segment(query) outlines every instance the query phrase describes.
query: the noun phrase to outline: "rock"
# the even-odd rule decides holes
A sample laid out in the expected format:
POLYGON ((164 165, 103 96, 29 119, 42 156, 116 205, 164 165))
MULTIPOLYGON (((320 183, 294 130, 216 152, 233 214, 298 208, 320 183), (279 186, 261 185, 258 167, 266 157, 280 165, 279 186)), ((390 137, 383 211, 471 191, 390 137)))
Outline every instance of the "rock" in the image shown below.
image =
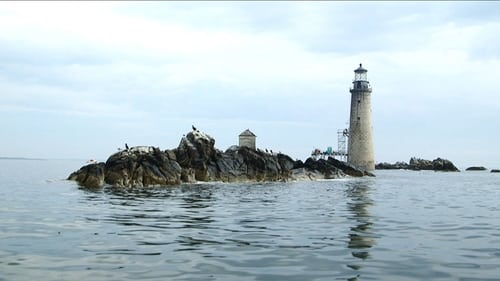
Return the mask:
POLYGON ((243 147, 233 147, 229 149, 224 153, 218 153, 215 163, 216 179, 227 182, 242 181, 283 181, 288 179, 294 166, 294 161, 288 156, 283 154, 273 155, 264 152, 260 150, 254 150, 250 148, 242 146, 243 147))
POLYGON ((76 181, 81 185, 88 188, 97 188, 103 186, 105 177, 104 172, 105 163, 101 162, 99 163, 95 163, 84 166, 77 171, 72 173, 68 178, 68 180, 72 180, 76 181))
POLYGON ((321 178, 329 179, 343 177, 347 175, 355 176, 374 175, 356 169, 346 163, 333 158, 316 160, 309 158, 304 164, 301 160, 295 161, 287 155, 280 153, 274 154, 246 147, 232 146, 223 152, 215 148, 215 141, 211 136, 194 129, 182 138, 177 148, 163 151, 158 148, 150 146, 138 146, 123 150, 113 154, 107 159, 106 163, 91 164, 83 167, 70 175, 68 179, 78 181, 80 185, 88 187, 101 187, 105 184, 121 187, 141 187, 178 184, 183 182, 192 183, 199 181, 222 181, 226 182, 267 181, 285 181, 300 178, 307 178, 311 180, 321 178))
POLYGON ((480 166, 474 166, 466 168, 466 171, 483 171, 488 170, 484 167, 480 166))
POLYGON ((193 130, 181 139, 180 143, 175 152, 176 158, 179 165, 184 169, 193 169, 195 178, 198 181, 207 181, 216 179, 209 173, 209 169, 207 163, 214 159, 217 152, 214 146, 216 141, 209 135, 196 130, 193 130))
POLYGON ((317 172, 321 173, 324 177, 326 179, 330 179, 339 178, 345 175, 341 170, 330 163, 326 160, 324 159, 320 159, 316 160, 310 157, 305 161, 304 166, 306 170, 317 173, 317 172))
POLYGON ((491 173, 500 173, 500 169, 493 169, 492 168, 491 173))
POLYGON ((369 171, 363 171, 363 175, 366 176, 375 177, 377 176, 373 173, 369 171))
POLYGON ((384 163, 379 163, 375 165, 375 169, 383 170, 384 169, 409 169, 409 164, 405 162, 397 162, 393 164, 388 163, 386 162, 382 162, 384 163))
POLYGON ((190 168, 185 168, 181 170, 181 181, 187 183, 196 183, 196 181, 195 170, 190 168))
POLYGON ((414 157, 412 157, 409 162, 409 164, 408 169, 413 170, 433 170, 433 166, 432 161, 418 158, 414 157))
POLYGON ((110 156, 106 162, 105 167, 105 183, 118 187, 149 186, 162 185, 179 184, 181 181, 181 167, 175 160, 171 159, 173 155, 167 152, 163 152, 157 148, 147 146, 133 147, 127 150, 120 151, 110 156))
POLYGON ((295 166, 295 162, 292 158, 287 155, 280 153, 278 153, 277 156, 278 162, 282 170, 288 171, 292 170, 295 166))
POLYGON ((380 170, 391 169, 391 164, 387 162, 380 162, 382 163, 377 163, 375 164, 375 168, 376 170, 380 170))
POLYGON ((367 171, 363 171, 356 168, 352 165, 348 163, 335 159, 336 158, 329 157, 328 159, 328 163, 339 169, 344 173, 351 176, 355 177, 370 176, 374 177, 375 175, 372 173, 367 171))
POLYGON ((299 168, 293 169, 290 177, 290 180, 295 181, 313 181, 323 179, 325 179, 325 175, 317 171, 315 171, 309 170, 303 167, 299 168))
POLYGON ((458 171, 460 171, 450 160, 438 158, 432 161, 432 170, 437 171, 460 172, 458 171))
POLYGON ((408 164, 404 162, 397 162, 393 164, 387 163, 385 162, 376 164, 375 167, 377 169, 399 169, 416 170, 414 171, 423 170, 446 171, 459 171, 459 169, 450 161, 446 159, 437 158, 433 161, 412 157, 408 164))
POLYGON ((304 162, 301 160, 298 160, 294 161, 293 165, 293 169, 297 169, 304 168, 304 162))
POLYGON ((371 176, 375 176, 374 174, 369 172, 360 170, 349 164, 345 162, 336 159, 332 157, 329 157, 328 160, 320 159, 316 160, 310 157, 308 158, 304 164, 304 168, 309 171, 314 172, 318 172, 322 174, 324 179, 328 179, 341 178, 347 175, 355 177, 371 176))
POLYGON ((171 160, 177 161, 177 156, 176 158, 175 150, 166 150, 164 151, 168 158, 171 160))

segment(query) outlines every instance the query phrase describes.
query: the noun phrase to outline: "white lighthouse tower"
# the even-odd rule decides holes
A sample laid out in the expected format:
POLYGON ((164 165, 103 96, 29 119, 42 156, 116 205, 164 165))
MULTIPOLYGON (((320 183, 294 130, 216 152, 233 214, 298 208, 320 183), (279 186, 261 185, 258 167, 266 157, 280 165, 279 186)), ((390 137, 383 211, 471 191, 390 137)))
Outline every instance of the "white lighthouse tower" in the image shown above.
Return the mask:
POLYGON ((350 121, 349 128, 348 155, 348 162, 356 167, 356 168, 367 171, 373 171, 375 167, 374 155, 373 134, 371 100, 371 94, 372 90, 367 77, 367 70, 360 65, 355 71, 355 76, 351 90, 350 88, 351 96, 350 121))

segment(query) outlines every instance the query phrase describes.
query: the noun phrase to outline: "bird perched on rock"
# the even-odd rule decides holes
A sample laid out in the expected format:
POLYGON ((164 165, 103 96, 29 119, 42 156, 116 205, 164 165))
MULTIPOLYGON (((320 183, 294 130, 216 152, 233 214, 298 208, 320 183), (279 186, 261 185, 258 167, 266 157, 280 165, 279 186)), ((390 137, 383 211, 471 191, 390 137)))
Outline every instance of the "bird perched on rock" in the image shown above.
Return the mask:
POLYGON ((193 131, 197 131, 196 127, 193 125, 192 126, 193 131))

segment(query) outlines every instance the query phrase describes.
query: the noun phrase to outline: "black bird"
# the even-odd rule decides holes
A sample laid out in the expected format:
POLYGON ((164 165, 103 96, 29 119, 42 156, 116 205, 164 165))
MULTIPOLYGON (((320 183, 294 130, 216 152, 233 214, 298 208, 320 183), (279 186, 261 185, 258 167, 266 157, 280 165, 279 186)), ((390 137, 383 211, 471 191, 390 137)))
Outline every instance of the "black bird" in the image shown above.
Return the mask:
POLYGON ((125 143, 125 147, 128 151, 129 147, 127 144, 128 143, 125 143))
POLYGON ((197 130, 195 126, 193 124, 192 127, 193 131, 196 131, 197 130))

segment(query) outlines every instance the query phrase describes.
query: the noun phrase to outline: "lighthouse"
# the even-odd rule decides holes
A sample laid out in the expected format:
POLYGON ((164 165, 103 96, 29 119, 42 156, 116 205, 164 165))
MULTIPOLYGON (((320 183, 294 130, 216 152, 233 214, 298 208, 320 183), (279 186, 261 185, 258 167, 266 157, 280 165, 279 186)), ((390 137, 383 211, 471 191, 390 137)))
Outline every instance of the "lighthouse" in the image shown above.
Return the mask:
POLYGON ((373 132, 371 102, 371 95, 372 89, 367 78, 367 70, 360 64, 358 68, 354 70, 355 75, 352 88, 350 89, 351 97, 349 132, 348 147, 348 162, 356 167, 356 168, 367 171, 373 171, 375 167, 374 158, 373 132))

